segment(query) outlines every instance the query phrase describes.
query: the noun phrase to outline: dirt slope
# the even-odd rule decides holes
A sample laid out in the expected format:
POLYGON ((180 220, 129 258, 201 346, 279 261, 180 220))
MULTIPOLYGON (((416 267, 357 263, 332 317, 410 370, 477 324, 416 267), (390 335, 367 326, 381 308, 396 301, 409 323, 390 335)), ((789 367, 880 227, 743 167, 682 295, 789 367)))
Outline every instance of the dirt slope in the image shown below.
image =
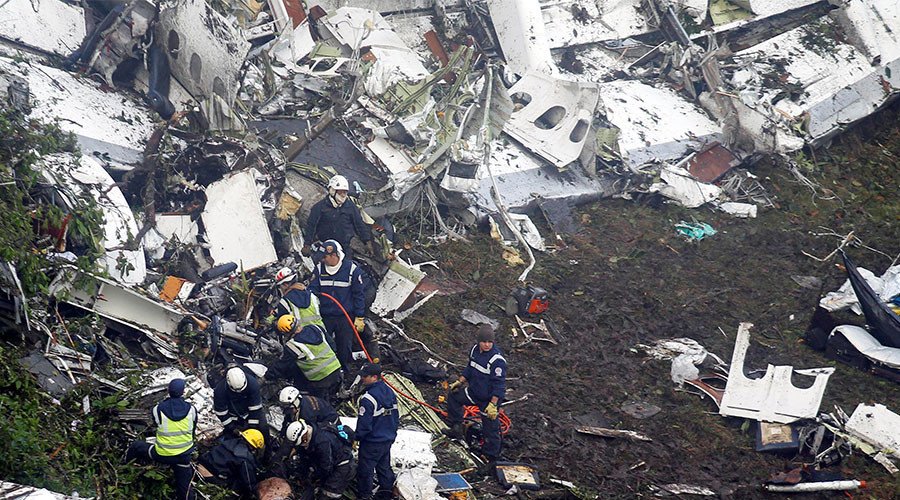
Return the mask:
MULTIPOLYGON (((529 279, 553 293, 553 304, 547 316, 560 330, 558 347, 541 342, 514 349, 510 321, 503 318, 500 345, 509 359, 510 399, 532 392, 532 398, 508 408, 514 424, 504 451, 508 457, 537 465, 545 477, 555 476, 598 490, 602 499, 650 496, 647 484, 685 483, 708 487, 727 498, 766 498, 757 486, 771 473, 793 465, 792 459, 754 452, 752 431, 741 427, 741 420, 719 417, 711 400, 673 390, 668 362, 650 360, 632 348, 637 344, 668 337, 692 337, 728 362, 739 322, 754 322, 747 366, 764 369, 767 363, 792 365, 798 368, 836 366, 821 408, 827 410, 837 403, 850 413, 859 402, 878 402, 900 412, 900 386, 831 361, 800 341, 821 293, 838 288, 846 276, 833 260, 820 263, 800 253, 826 256, 841 239, 813 233, 855 231, 867 246, 895 256, 899 251, 900 130, 878 128, 885 123, 897 123, 897 108, 886 111, 836 142, 829 152, 818 151, 816 161, 799 158, 809 177, 821 185, 817 198, 782 166, 764 160, 753 169, 778 205, 752 220, 741 220, 705 209, 687 210, 673 205, 649 206, 615 199, 582 208, 576 215, 582 230, 565 238, 566 247, 542 256, 529 279), (650 444, 583 436, 574 432, 578 417, 589 415, 607 420, 609 426, 642 432, 654 439, 650 444), (687 242, 673 231, 675 223, 693 218, 711 224, 719 233, 700 242, 687 242), (621 406, 637 400, 661 407, 661 412, 647 419, 635 419, 622 412, 621 406), (791 276, 816 276, 823 281, 822 289, 804 289, 791 276)), ((500 259, 498 246, 483 237, 473 244, 453 243, 438 248, 442 271, 430 274, 469 283, 471 288, 462 294, 436 298, 405 322, 408 333, 462 364, 474 328, 460 320, 459 311, 466 306, 499 319, 501 303, 521 269, 511 269, 500 259)), ((900 497, 898 482, 860 453, 840 465, 846 476, 874 482, 869 498, 900 497)), ((862 247, 850 250, 858 264, 881 274, 893 259, 862 247)))

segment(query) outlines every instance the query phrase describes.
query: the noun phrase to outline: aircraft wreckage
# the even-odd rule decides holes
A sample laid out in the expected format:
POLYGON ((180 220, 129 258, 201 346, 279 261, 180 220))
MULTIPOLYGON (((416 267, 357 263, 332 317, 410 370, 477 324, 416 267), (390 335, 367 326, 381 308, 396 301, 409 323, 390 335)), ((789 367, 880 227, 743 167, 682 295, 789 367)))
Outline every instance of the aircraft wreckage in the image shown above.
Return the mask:
MULTIPOLYGON (((56 228, 53 257, 61 263, 50 288, 72 310, 97 313, 96 345, 106 360, 130 360, 135 354, 163 361, 177 359, 185 329, 207 331, 203 347, 213 353, 276 349, 259 329, 274 287, 270 277, 280 265, 309 265, 299 222, 325 193, 324 182, 336 172, 350 179, 351 191, 378 235, 382 276, 372 310, 403 334, 398 322, 436 292, 422 263, 381 259, 391 253, 392 215, 416 213, 435 221, 434 238, 458 238, 486 215, 501 239, 518 242, 526 252, 547 248, 528 214, 540 214, 557 233, 572 227, 567 215, 571 206, 603 197, 655 192, 690 208, 708 204, 745 218, 770 202, 746 168, 759 156, 822 146, 846 128, 892 102, 900 88, 900 4, 892 0, 680 0, 350 0, 239 2, 141 0, 98 2, 7 0, 0 11, 0 96, 5 104, 74 134, 81 152, 42 157, 40 172, 47 202, 71 211, 79 198, 91 199, 104 212, 101 273, 86 290, 73 286, 81 272, 66 264, 76 256, 65 248, 66 227, 56 228), (255 271, 247 284, 236 278, 255 271)), ((122 385, 91 373, 91 356, 64 346, 51 334, 46 348, 26 363, 54 393, 87 376, 120 391, 122 385)), ((30 309, 13 265, 1 263, 3 291, 18 324, 48 333, 47 320, 30 309)))

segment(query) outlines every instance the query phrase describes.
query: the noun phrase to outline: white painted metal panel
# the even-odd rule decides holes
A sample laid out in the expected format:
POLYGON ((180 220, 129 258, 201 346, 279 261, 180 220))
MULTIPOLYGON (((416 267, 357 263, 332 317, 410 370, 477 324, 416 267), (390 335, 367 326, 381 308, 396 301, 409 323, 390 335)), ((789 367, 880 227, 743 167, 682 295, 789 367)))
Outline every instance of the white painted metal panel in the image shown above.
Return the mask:
POLYGON ((257 191, 254 175, 248 170, 230 174, 221 180, 209 185, 206 190, 207 201, 202 217, 211 256, 216 265, 231 262, 236 263, 245 270, 251 270, 265 265, 277 260, 272 238, 257 191))
POLYGON ((85 19, 84 10, 80 7, 73 6, 58 0, 11 0, 3 2, 0 8, 0 37, 14 41, 30 47, 64 56, 71 54, 77 49, 86 36, 85 19))

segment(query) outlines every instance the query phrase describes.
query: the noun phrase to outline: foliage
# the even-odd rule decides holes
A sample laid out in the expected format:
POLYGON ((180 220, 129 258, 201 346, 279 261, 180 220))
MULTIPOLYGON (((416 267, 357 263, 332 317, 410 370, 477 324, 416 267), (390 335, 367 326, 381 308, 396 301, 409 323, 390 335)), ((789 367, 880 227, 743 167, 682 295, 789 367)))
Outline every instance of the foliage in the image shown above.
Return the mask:
POLYGON ((2 109, 0 113, 0 260, 14 262, 27 295, 46 291, 49 279, 45 270, 49 263, 45 252, 54 246, 56 240, 48 234, 50 229, 61 227, 65 220, 68 225, 68 240, 76 247, 79 256, 75 266, 93 270, 101 251, 99 237, 103 216, 92 200, 78 200, 75 208, 68 212, 54 204, 42 199, 41 177, 35 168, 43 155, 77 151, 73 135, 60 130, 56 125, 45 125, 29 119, 12 109, 2 109))

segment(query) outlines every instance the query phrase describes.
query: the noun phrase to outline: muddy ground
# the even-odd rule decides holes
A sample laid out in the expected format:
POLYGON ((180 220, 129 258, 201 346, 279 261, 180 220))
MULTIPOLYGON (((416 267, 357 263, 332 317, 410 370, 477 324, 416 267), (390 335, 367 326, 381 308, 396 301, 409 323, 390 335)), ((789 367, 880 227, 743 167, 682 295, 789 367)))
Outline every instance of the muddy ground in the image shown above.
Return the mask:
MULTIPOLYGON (((777 206, 760 211, 758 219, 743 220, 706 209, 687 210, 671 204, 609 200, 582 207, 574 215, 581 230, 564 238, 564 247, 538 256, 538 264, 528 279, 552 293, 552 307, 545 316, 559 329, 559 344, 535 343, 516 348, 510 333, 513 324, 500 309, 521 268, 509 268, 500 257, 499 246, 482 235, 471 244, 452 243, 426 250, 440 261, 441 271, 429 272, 435 279, 469 283, 470 289, 460 294, 436 297, 404 323, 407 333, 462 364, 475 329, 460 319, 459 310, 468 307, 502 320, 499 344, 509 360, 509 399, 532 393, 528 400, 506 408, 514 425, 505 443, 504 456, 538 466, 543 478, 562 478, 597 491, 600 498, 632 498, 651 495, 648 484, 686 483, 710 488, 724 498, 767 498, 758 486, 772 473, 799 465, 799 459, 754 451, 752 427, 742 426, 743 420, 719 417, 711 400, 673 389, 669 362, 651 360, 633 346, 669 337, 692 337, 728 362, 739 322, 753 322, 747 366, 764 369, 767 363, 792 365, 798 368, 835 366, 821 409, 840 405, 849 415, 859 402, 878 402, 900 411, 900 386, 828 359, 801 340, 821 294, 839 287, 846 277, 836 258, 821 263, 800 252, 826 257, 840 242, 840 238, 816 233, 856 234, 868 248, 849 249, 857 264, 881 274, 900 251, 900 196, 900 131, 896 126, 899 111, 895 105, 835 141, 830 149, 799 156, 798 164, 819 187, 816 192, 798 182, 782 162, 765 159, 752 168, 777 206), (653 443, 608 439, 577 434, 574 429, 585 416, 613 427, 638 431, 652 437, 653 443), (689 242, 675 233, 674 224, 691 218, 711 224, 719 233, 700 242, 689 242), (662 411, 646 420, 629 417, 620 407, 634 401, 656 404, 662 411), (791 276, 812 276, 822 279, 821 289, 801 288, 791 276)), ((865 479, 873 486, 855 497, 884 499, 900 497, 900 482, 863 454, 855 454, 837 468, 849 478, 865 479)), ((841 316, 859 324, 861 317, 841 316)), ((806 498, 838 497, 836 493, 806 498)))

